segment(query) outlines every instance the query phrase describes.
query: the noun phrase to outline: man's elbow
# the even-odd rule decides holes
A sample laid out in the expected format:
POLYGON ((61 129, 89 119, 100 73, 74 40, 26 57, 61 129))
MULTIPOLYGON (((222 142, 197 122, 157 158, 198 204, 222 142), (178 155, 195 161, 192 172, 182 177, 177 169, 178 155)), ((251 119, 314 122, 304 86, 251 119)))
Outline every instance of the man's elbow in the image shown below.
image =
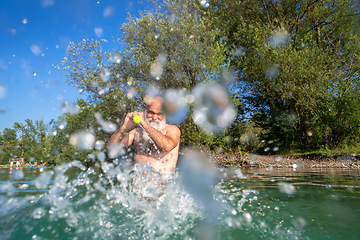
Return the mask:
POLYGON ((166 145, 164 148, 165 151, 168 152, 172 151, 176 146, 176 144, 172 144, 170 145, 166 145))

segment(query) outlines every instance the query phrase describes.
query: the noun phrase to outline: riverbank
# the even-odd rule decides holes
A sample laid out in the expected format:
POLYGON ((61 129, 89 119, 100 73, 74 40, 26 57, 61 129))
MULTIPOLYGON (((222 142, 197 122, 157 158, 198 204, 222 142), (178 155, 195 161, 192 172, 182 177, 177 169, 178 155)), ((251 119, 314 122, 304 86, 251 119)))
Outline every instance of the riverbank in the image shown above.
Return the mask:
POLYGON ((254 168, 302 168, 300 167, 309 168, 349 168, 360 169, 360 154, 334 154, 332 155, 319 153, 305 154, 283 155, 266 155, 246 154, 224 153, 218 153, 216 154, 212 154, 211 156, 220 167, 231 167, 254 168))

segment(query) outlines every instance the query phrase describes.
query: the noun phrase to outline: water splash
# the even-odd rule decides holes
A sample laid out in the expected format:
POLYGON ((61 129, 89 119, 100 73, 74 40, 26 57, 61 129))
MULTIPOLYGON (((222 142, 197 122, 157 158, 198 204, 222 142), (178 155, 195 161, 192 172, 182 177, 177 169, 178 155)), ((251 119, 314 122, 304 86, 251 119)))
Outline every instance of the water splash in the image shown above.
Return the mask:
POLYGON ((102 130, 109 133, 113 133, 117 128, 116 124, 112 123, 113 122, 106 121, 102 119, 102 115, 100 113, 96 113, 94 114, 98 124, 100 125, 102 130))

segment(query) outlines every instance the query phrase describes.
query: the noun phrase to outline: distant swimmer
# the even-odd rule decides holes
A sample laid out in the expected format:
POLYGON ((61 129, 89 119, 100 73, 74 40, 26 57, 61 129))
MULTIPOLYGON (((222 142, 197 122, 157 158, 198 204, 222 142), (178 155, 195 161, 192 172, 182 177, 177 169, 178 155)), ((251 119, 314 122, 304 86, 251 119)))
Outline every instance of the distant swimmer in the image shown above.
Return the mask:
POLYGON ((146 106, 145 113, 141 112, 131 112, 126 115, 124 123, 110 138, 107 144, 107 148, 110 149, 115 144, 119 144, 125 147, 132 145, 134 145, 135 151, 135 161, 142 165, 148 163, 151 165, 154 170, 160 173, 175 173, 176 164, 178 159, 178 155, 181 132, 178 126, 166 124, 166 119, 162 112, 163 97, 156 97, 146 106))

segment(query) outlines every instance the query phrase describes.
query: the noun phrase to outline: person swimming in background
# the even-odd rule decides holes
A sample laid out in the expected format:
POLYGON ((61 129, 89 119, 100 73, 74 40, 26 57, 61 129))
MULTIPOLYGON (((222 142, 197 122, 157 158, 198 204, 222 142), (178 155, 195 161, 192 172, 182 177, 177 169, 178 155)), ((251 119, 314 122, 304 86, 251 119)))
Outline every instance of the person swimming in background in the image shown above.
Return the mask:
POLYGON ((166 124, 166 119, 162 112, 162 108, 163 98, 158 96, 152 99, 152 101, 146 106, 145 113, 139 112, 131 112, 126 115, 124 123, 110 138, 107 144, 107 148, 110 149, 115 144, 119 144, 125 147, 132 145, 134 145, 135 153, 135 162, 142 165, 148 163, 156 171, 160 173, 175 173, 176 164, 178 159, 178 155, 181 132, 178 126, 166 124), (141 118, 138 124, 142 127, 136 127, 137 125, 133 120, 134 115, 137 115, 141 118))

